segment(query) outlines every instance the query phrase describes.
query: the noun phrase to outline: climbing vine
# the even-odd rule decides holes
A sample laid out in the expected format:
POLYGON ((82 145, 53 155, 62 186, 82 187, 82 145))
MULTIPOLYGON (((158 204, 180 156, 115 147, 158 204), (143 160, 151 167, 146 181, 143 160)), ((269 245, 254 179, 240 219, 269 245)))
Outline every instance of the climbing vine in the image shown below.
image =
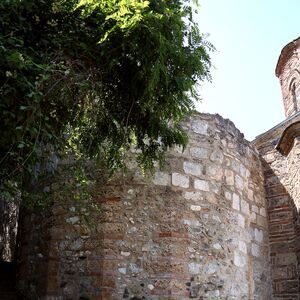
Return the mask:
POLYGON ((165 151, 174 144, 185 146, 188 140, 178 124, 182 118, 193 110, 193 99, 198 98, 197 83, 209 78, 210 57, 209 52, 214 47, 206 41, 192 17, 193 11, 190 1, 172 0, 168 1, 116 0, 6 0, 0 2, 0 116, 1 120, 0 151, 0 188, 7 197, 10 191, 21 190, 24 195, 30 191, 40 177, 54 172, 57 156, 71 154, 81 158, 92 158, 105 162, 109 170, 113 171, 123 166, 127 151, 132 147, 140 150, 137 159, 142 168, 151 170, 154 161, 163 161, 165 151))

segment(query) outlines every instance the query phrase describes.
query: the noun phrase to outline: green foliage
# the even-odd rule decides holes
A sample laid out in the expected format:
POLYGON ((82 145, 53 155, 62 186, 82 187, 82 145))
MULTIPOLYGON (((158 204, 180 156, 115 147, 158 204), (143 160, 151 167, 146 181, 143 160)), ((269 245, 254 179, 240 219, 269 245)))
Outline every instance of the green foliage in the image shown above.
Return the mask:
POLYGON ((186 146, 187 136, 181 131, 179 123, 182 118, 193 110, 193 98, 197 98, 197 82, 209 78, 210 61, 208 51, 214 49, 202 36, 192 18, 192 10, 189 1, 137 0, 5 0, 0 2, 0 116, 1 120, 0 151, 0 167, 1 189, 11 186, 27 191, 44 170, 48 170, 49 158, 53 153, 75 153, 80 157, 96 158, 105 162, 112 171, 122 166, 129 147, 142 150, 137 159, 143 168, 151 170, 154 161, 162 162, 166 150, 176 144, 186 146))

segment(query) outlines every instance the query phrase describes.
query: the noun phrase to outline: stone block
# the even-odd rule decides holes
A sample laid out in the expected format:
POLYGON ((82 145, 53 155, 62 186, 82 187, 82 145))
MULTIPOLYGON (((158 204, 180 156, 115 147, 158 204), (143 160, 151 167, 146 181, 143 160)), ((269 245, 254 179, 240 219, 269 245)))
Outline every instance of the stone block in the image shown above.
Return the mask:
POLYGON ((259 209, 256 205, 252 205, 251 208, 252 212, 259 213, 259 209))
POLYGON ((208 157, 208 149, 204 148, 196 147, 198 148, 194 147, 191 147, 190 149, 190 153, 192 158, 203 159, 209 158, 208 157))
POLYGON ((232 161, 231 162, 231 166, 232 170, 236 173, 239 173, 240 169, 240 165, 238 161, 234 160, 232 161))
POLYGON ((119 269, 118 267, 118 272, 124 275, 128 272, 127 271, 126 267, 120 267, 119 269))
POLYGON ((209 191, 209 185, 208 181, 202 180, 198 180, 197 178, 194 182, 194 188, 198 190, 205 191, 209 191))
POLYGON ((222 166, 218 165, 211 164, 207 166, 206 170, 206 174, 213 179, 220 181, 222 179, 223 175, 223 170, 222 166))
POLYGON ((241 211, 248 216, 250 215, 250 212, 249 205, 245 200, 241 200, 241 211))
POLYGON ((182 174, 176 173, 172 173, 172 185, 179 187, 186 188, 190 187, 189 186, 189 176, 184 175, 182 174))
POLYGON ((262 243, 263 241, 264 235, 263 230, 262 230, 255 228, 254 231, 254 237, 257 242, 262 243))
POLYGON ((225 197, 227 200, 231 200, 232 198, 232 194, 230 192, 226 191, 225 193, 225 197))
POLYGON ((244 165, 242 164, 240 164, 240 173, 243 178, 246 178, 247 176, 247 171, 248 171, 244 165))
POLYGON ((244 228, 245 226, 245 218, 240 214, 239 213, 237 217, 238 225, 238 226, 244 228))
POLYGON ((243 179, 239 175, 235 175, 235 184, 238 189, 242 191, 244 188, 245 184, 243 179))
POLYGON ((157 172, 156 172, 153 179, 153 183, 156 185, 159 185, 166 186, 170 185, 171 181, 171 177, 170 174, 164 173, 159 171, 157 172))
POLYGON ((197 201, 203 200, 203 194, 200 192, 183 192, 183 196, 186 200, 190 200, 197 201))
POLYGON ((267 220, 266 218, 259 215, 257 215, 257 225, 258 225, 265 228, 267 227, 267 220))
POLYGON ((198 176, 202 174, 202 166, 198 164, 192 162, 186 161, 183 164, 183 168, 185 173, 188 174, 196 176, 198 176))
POLYGON ((254 199, 253 190, 249 189, 248 190, 248 199, 251 201, 255 200, 254 199))
POLYGON ((240 252, 236 250, 234 252, 234 265, 238 267, 243 267, 245 266, 247 262, 247 258, 240 252))
POLYGON ((198 134, 207 135, 208 135, 208 123, 204 121, 200 120, 193 120, 191 124, 192 131, 198 134))
POLYGON ((198 227, 200 226, 200 222, 198 220, 184 219, 183 222, 183 224, 187 225, 191 227, 198 227))
POLYGON ((238 195, 234 193, 232 196, 232 207, 233 209, 240 210, 240 200, 239 195, 238 195))
POLYGON ((251 245, 251 252, 253 256, 258 257, 260 256, 260 248, 257 244, 253 243, 251 245))
POLYGON ((264 217, 268 216, 266 214, 266 209, 264 208, 260 208, 259 214, 264 217))
POLYGON ((210 157, 211 161, 221 164, 222 164, 223 160, 223 153, 220 149, 216 149, 211 153, 210 157))
POLYGON ((204 271, 205 274, 211 275, 215 273, 219 270, 219 267, 217 263, 209 263, 209 264, 205 266, 204 271))
POLYGON ((247 254, 247 246, 245 242, 243 241, 239 241, 238 246, 239 250, 245 254, 247 254))
POLYGON ((227 169, 226 171, 225 169, 225 179, 227 184, 230 185, 234 185, 234 175, 233 171, 227 169))
POLYGON ((255 224, 256 224, 257 220, 256 222, 256 213, 255 212, 251 212, 250 217, 250 222, 251 222, 255 224))
POLYGON ((200 273, 202 268, 202 265, 198 263, 196 263, 192 262, 194 263, 189 263, 188 266, 189 273, 195 275, 200 273))
POLYGON ((216 198, 215 194, 211 193, 207 193, 205 197, 208 202, 216 204, 218 201, 217 196, 216 198))
POLYGON ((214 249, 218 250, 222 249, 222 247, 219 243, 215 243, 213 246, 214 249))
POLYGON ((201 210, 201 206, 196 205, 192 205, 190 206, 191 210, 196 211, 200 211, 201 210))
POLYGON ((79 222, 80 220, 81 219, 77 216, 72 216, 74 217, 70 217, 66 219, 66 222, 72 224, 73 225, 79 222))

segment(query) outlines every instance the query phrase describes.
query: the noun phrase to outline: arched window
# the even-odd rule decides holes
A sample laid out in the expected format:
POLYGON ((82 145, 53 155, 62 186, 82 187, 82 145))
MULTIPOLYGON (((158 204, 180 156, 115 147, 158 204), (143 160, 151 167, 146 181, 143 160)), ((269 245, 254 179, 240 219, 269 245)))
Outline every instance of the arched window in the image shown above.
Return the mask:
POLYGON ((290 87, 290 91, 292 98, 294 109, 296 111, 298 111, 297 98, 296 90, 295 77, 291 80, 290 87))
POLYGON ((292 93, 293 101, 297 108, 297 99, 296 92, 296 88, 295 81, 292 85, 292 93))

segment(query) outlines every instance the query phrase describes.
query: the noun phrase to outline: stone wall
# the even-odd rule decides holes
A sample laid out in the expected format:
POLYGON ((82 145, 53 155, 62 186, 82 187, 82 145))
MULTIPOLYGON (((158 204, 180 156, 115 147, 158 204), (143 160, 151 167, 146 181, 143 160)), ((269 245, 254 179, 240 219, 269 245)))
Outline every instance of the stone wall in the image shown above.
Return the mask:
POLYGON ((104 184, 97 183, 93 190, 93 208, 78 207, 74 201, 58 201, 60 190, 53 191, 56 200, 53 209, 53 216, 43 221, 48 227, 48 232, 46 237, 48 253, 42 253, 38 244, 33 241, 34 227, 31 232, 31 247, 24 259, 30 258, 31 270, 23 273, 23 288, 30 287, 36 294, 29 299, 40 296, 50 299, 185 299, 247 299, 268 300, 272 299, 269 260, 269 242, 262 169, 258 153, 229 120, 225 120, 218 115, 196 114, 182 125, 191 138, 189 144, 183 153, 180 149, 175 149, 168 154, 167 164, 163 170, 156 172, 153 178, 144 178, 132 162, 126 175, 121 174, 104 184), (39 271, 36 266, 41 260, 48 265, 39 271), (47 278, 39 276, 38 272, 45 272, 47 278))

